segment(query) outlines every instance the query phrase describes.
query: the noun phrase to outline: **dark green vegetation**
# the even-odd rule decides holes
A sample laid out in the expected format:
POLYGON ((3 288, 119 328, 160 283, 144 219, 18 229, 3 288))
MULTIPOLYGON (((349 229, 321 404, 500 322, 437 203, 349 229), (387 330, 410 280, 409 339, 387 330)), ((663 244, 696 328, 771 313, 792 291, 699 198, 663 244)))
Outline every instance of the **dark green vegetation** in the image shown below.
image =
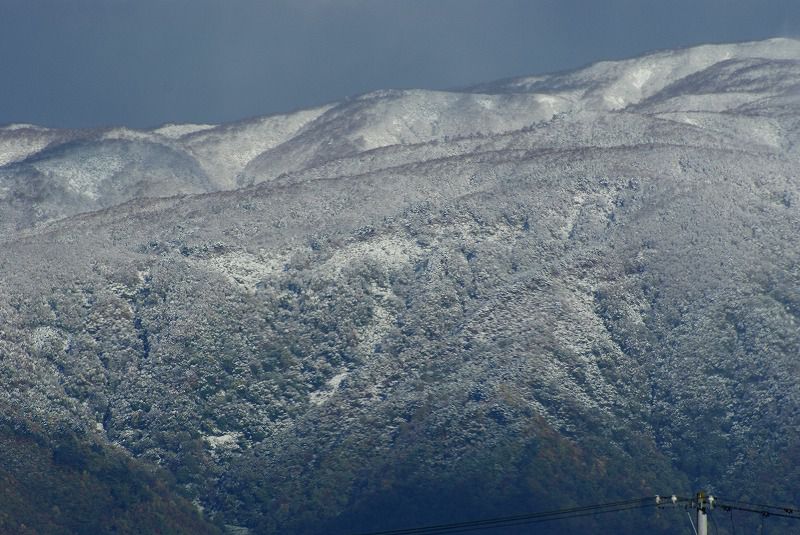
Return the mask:
POLYGON ((34 424, 9 417, 12 412, 6 406, 0 423, 0 533, 27 535, 56 533, 61 534, 85 534, 108 533, 131 534, 149 533, 172 534, 216 534, 222 531, 201 518, 195 507, 186 499, 176 494, 175 489, 165 482, 173 479, 132 459, 123 452, 103 444, 96 437, 79 436, 69 432, 58 433, 48 436, 34 424))
MULTIPOLYGON (((164 154, 140 143, 123 146, 174 167, 191 155, 201 167, 176 168, 167 182, 179 190, 205 172, 204 188, 229 189, 195 196, 141 198, 94 213, 101 196, 68 205, 73 217, 43 224, 58 193, 28 207, 30 227, 7 233, 0 259, 0 398, 39 430, 40 465, 66 479, 56 487, 77 485, 83 469, 57 464, 64 439, 98 485, 123 454, 165 472, 130 467, 129 484, 103 510, 137 511, 134 500, 167 491, 171 479, 218 523, 245 526, 259 533, 344 533, 558 508, 703 488, 729 498, 771 503, 800 503, 800 380, 800 249, 796 244, 799 225, 800 44, 781 41, 671 52, 540 79, 524 79, 481 88, 482 93, 387 92, 370 95, 326 109, 182 134, 134 133, 170 147, 164 154)), ((24 203, 11 173, 31 169, 78 195, 118 179, 121 144, 102 141, 90 146, 97 175, 59 163, 70 159, 56 149, 7 167, 3 203, 24 203)), ((668 533, 684 528, 685 514, 643 512, 541 527, 541 532, 668 533)), ((43 531, 58 525, 50 504, 41 510, 43 531)), ((135 518, 150 523, 165 513, 157 508, 135 518)), ((771 518, 771 532, 790 529, 771 518)))

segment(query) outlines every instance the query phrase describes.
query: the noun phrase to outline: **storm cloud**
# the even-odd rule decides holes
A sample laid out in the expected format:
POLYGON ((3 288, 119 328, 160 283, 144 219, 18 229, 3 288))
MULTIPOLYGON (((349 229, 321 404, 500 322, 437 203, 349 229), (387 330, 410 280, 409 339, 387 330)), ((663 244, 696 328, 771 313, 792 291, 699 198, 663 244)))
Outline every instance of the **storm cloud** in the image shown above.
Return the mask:
POLYGON ((693 0, 654 1, 646 0, 321 0, 70 0, 4 0, 0 9, 0 69, 4 76, 0 97, 0 123, 26 122, 65 128, 120 124, 142 128, 168 122, 220 122, 307 107, 380 88, 452 88, 500 78, 576 67, 599 59, 622 58, 651 50, 711 42, 743 41, 798 34, 800 5, 796 0, 755 1, 693 0))

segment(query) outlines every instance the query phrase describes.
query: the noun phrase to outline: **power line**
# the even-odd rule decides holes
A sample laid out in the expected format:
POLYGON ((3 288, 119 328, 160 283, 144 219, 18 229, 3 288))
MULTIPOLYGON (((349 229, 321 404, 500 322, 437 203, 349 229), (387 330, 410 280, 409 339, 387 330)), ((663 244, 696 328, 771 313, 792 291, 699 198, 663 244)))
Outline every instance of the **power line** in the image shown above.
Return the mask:
POLYGON ((800 515, 800 509, 792 506, 781 506, 762 504, 738 500, 730 500, 725 498, 717 497, 717 501, 729 504, 735 504, 748 507, 757 508, 779 510, 786 513, 800 515))
POLYGON ((708 535, 708 519, 711 518, 713 528, 718 532, 717 520, 711 515, 715 508, 720 508, 730 513, 732 526, 735 532, 735 527, 733 523, 733 510, 759 514, 761 518, 761 531, 763 532, 765 518, 770 516, 800 520, 800 510, 794 507, 779 506, 753 503, 735 500, 727 500, 699 491, 694 499, 690 500, 690 507, 695 509, 697 514, 697 520, 696 535, 708 535))
POLYGON ((694 524, 694 522, 692 519, 691 515, 688 510, 686 511, 688 520, 689 520, 693 535, 698 535, 698 531, 694 524))
POLYGON ((543 518, 505 523, 501 523, 485 526, 477 526, 445 531, 421 532, 426 534, 451 533, 461 533, 482 530, 533 524, 558 520, 572 519, 576 518, 640 509, 658 506, 655 504, 644 504, 642 505, 637 505, 612 509, 607 509, 577 513, 573 513, 568 515, 554 516, 543 518))
POLYGON ((752 507, 748 507, 738 506, 727 503, 721 502, 716 505, 726 510, 736 510, 760 514, 763 518, 771 516, 800 520, 800 511, 790 508, 782 508, 778 506, 764 506, 764 508, 759 509, 752 507))
POLYGON ((366 533, 361 535, 425 535, 459 533, 523 525, 590 516, 655 507, 662 508, 666 506, 687 501, 676 497, 670 502, 662 502, 659 498, 648 497, 643 498, 579 507, 518 515, 447 524, 443 524, 410 528, 366 533))
POLYGON ((695 533, 707 535, 706 519, 710 517, 715 533, 720 532, 715 518, 710 513, 716 508, 720 508, 730 513, 732 532, 736 533, 733 510, 760 514, 762 531, 764 519, 769 516, 795 519, 800 520, 800 508, 760 504, 736 500, 728 500, 707 495, 701 491, 694 498, 679 497, 678 495, 649 497, 547 511, 453 523, 432 525, 401 529, 368 532, 360 535, 441 535, 470 532, 586 517, 655 507, 661 509, 681 504, 698 511, 698 523, 695 533))
POLYGON ((714 528, 715 535, 719 535, 719 528, 716 521, 715 515, 710 512, 712 511, 709 511, 708 515, 714 528))

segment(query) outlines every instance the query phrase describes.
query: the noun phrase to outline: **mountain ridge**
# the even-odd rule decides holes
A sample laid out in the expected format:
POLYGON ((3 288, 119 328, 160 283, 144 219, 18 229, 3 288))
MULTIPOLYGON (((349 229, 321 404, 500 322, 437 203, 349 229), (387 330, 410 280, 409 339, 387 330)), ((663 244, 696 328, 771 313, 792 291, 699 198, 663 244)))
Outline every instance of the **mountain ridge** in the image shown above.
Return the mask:
MULTIPOLYGON (((800 390, 797 374, 800 262, 796 139, 800 108, 792 97, 800 79, 800 41, 782 40, 660 54, 550 76, 552 86, 567 95, 579 81, 586 94, 574 109, 555 112, 536 93, 519 96, 388 90, 309 111, 220 126, 168 126, 173 136, 100 130, 41 151, 41 138, 28 125, 14 128, 34 148, 24 161, 0 165, 0 274, 0 378, 0 406, 19 407, 14 420, 34 423, 53 444, 65 429, 170 473, 175 486, 218 523, 246 527, 256 533, 346 533, 536 510, 701 488, 735 497, 762 496, 774 503, 797 503, 800 390), (618 92, 620 80, 639 83, 629 73, 656 57, 672 68, 655 85, 618 92), (59 196, 71 175, 96 186, 97 199, 59 196), (773 59, 729 58, 698 68, 732 50, 762 55, 773 48, 773 59), (606 96, 639 97, 620 111, 606 96), (129 198, 102 193, 132 182, 129 198)), ((612 519, 605 525, 589 520, 563 530, 629 533, 630 523, 612 519)), ((635 519, 661 534, 675 528, 667 512, 635 519)), ((792 532, 777 521, 772 529, 792 532)))

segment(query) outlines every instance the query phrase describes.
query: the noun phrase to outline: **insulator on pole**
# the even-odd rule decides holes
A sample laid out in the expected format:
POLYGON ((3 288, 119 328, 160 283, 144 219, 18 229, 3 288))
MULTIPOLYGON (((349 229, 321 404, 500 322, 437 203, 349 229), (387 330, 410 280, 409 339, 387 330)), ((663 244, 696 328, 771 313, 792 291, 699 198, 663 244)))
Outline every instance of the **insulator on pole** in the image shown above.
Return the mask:
POLYGON ((709 497, 702 491, 697 493, 696 499, 697 525, 697 535, 708 535, 708 527, 707 520, 708 522, 707 512, 708 506, 710 502, 709 497))

